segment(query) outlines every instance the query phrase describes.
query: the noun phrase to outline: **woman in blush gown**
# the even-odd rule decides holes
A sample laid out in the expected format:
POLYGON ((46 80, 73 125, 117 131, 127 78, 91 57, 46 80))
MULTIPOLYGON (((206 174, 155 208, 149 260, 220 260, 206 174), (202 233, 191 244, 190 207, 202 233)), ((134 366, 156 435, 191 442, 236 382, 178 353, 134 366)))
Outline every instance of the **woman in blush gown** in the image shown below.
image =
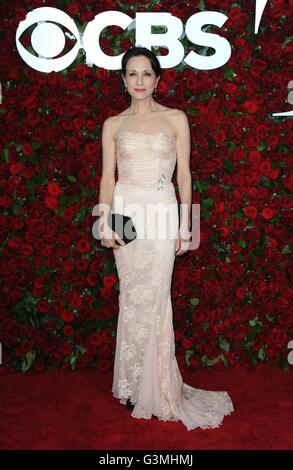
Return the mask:
POLYGON ((175 342, 172 317, 171 284, 175 256, 186 252, 190 242, 190 210, 183 213, 179 228, 178 203, 171 178, 177 161, 177 177, 182 204, 191 205, 191 175, 188 167, 190 150, 188 121, 184 112, 159 105, 151 96, 161 76, 160 64, 156 56, 146 48, 134 47, 125 53, 122 60, 123 81, 131 96, 131 106, 119 115, 106 119, 103 128, 103 173, 100 190, 100 203, 109 204, 109 211, 121 213, 132 217, 138 236, 126 245, 119 238, 106 224, 100 226, 101 245, 113 248, 119 279, 119 307, 112 393, 123 404, 132 403, 132 417, 150 419, 154 416, 163 421, 181 421, 189 431, 198 427, 203 429, 219 427, 225 415, 232 413, 233 405, 227 391, 208 391, 194 388, 183 382, 175 355, 175 342), (151 232, 162 225, 164 215, 165 233, 151 232), (115 183, 116 162, 118 169, 119 180, 115 183), (156 207, 160 207, 159 220, 155 217, 156 207), (184 182, 178 176, 180 168, 184 177, 184 182), (182 144, 182 151, 176 146, 182 144), (134 205, 141 210, 133 210, 134 205))

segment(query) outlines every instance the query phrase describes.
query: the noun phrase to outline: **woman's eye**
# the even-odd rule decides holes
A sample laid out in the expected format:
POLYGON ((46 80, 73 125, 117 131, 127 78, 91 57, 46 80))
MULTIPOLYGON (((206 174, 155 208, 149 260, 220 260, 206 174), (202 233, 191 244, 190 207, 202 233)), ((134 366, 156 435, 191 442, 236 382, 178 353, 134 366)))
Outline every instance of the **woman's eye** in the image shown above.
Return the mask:
MULTIPOLYGON (((146 75, 150 76, 151 74, 147 72, 146 75)), ((133 73, 128 74, 131 76, 135 74, 133 73)))

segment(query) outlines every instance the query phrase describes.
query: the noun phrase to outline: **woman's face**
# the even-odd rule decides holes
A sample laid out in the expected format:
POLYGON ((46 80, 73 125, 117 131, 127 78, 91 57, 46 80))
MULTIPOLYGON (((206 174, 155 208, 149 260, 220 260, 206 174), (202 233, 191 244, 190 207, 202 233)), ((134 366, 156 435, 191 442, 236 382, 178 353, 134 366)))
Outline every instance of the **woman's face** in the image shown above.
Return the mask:
POLYGON ((153 69, 152 68, 150 60, 144 56, 137 56, 131 58, 127 61, 126 70, 126 75, 124 79, 124 83, 127 88, 130 95, 137 99, 144 98, 152 94, 155 87, 156 87, 160 77, 157 77, 153 69), (140 91, 137 90, 144 90, 140 91))

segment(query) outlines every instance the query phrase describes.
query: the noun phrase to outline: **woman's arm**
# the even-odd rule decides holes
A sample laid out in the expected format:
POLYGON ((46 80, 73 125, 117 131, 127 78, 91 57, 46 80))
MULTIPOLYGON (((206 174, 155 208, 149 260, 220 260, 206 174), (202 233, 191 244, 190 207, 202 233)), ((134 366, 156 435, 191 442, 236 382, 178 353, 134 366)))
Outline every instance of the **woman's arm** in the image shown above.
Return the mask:
POLYGON ((180 197, 180 230, 185 231, 191 231, 191 217, 192 191, 192 180, 190 168, 190 131, 188 119, 186 115, 183 111, 180 111, 177 120, 177 138, 176 142, 177 158, 177 181, 180 197))
MULTIPOLYGON (((102 132, 102 151, 103 155, 102 170, 102 176, 100 182, 99 205, 99 214, 100 218, 99 229, 101 230, 109 228, 107 223, 109 214, 111 207, 115 185, 116 157, 116 148, 113 130, 112 121, 111 117, 104 121, 102 132)), ((103 236, 107 235, 103 232, 103 236)))

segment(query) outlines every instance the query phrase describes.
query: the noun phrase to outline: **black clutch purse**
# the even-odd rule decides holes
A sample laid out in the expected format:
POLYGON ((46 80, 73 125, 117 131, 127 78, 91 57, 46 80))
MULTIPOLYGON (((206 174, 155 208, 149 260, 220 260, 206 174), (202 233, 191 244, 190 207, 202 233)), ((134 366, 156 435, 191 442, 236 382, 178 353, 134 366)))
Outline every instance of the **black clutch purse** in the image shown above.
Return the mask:
POLYGON ((108 220, 108 225, 119 237, 122 240, 127 244, 129 243, 137 237, 137 233, 135 227, 131 218, 122 214, 116 213, 109 213, 108 220))

